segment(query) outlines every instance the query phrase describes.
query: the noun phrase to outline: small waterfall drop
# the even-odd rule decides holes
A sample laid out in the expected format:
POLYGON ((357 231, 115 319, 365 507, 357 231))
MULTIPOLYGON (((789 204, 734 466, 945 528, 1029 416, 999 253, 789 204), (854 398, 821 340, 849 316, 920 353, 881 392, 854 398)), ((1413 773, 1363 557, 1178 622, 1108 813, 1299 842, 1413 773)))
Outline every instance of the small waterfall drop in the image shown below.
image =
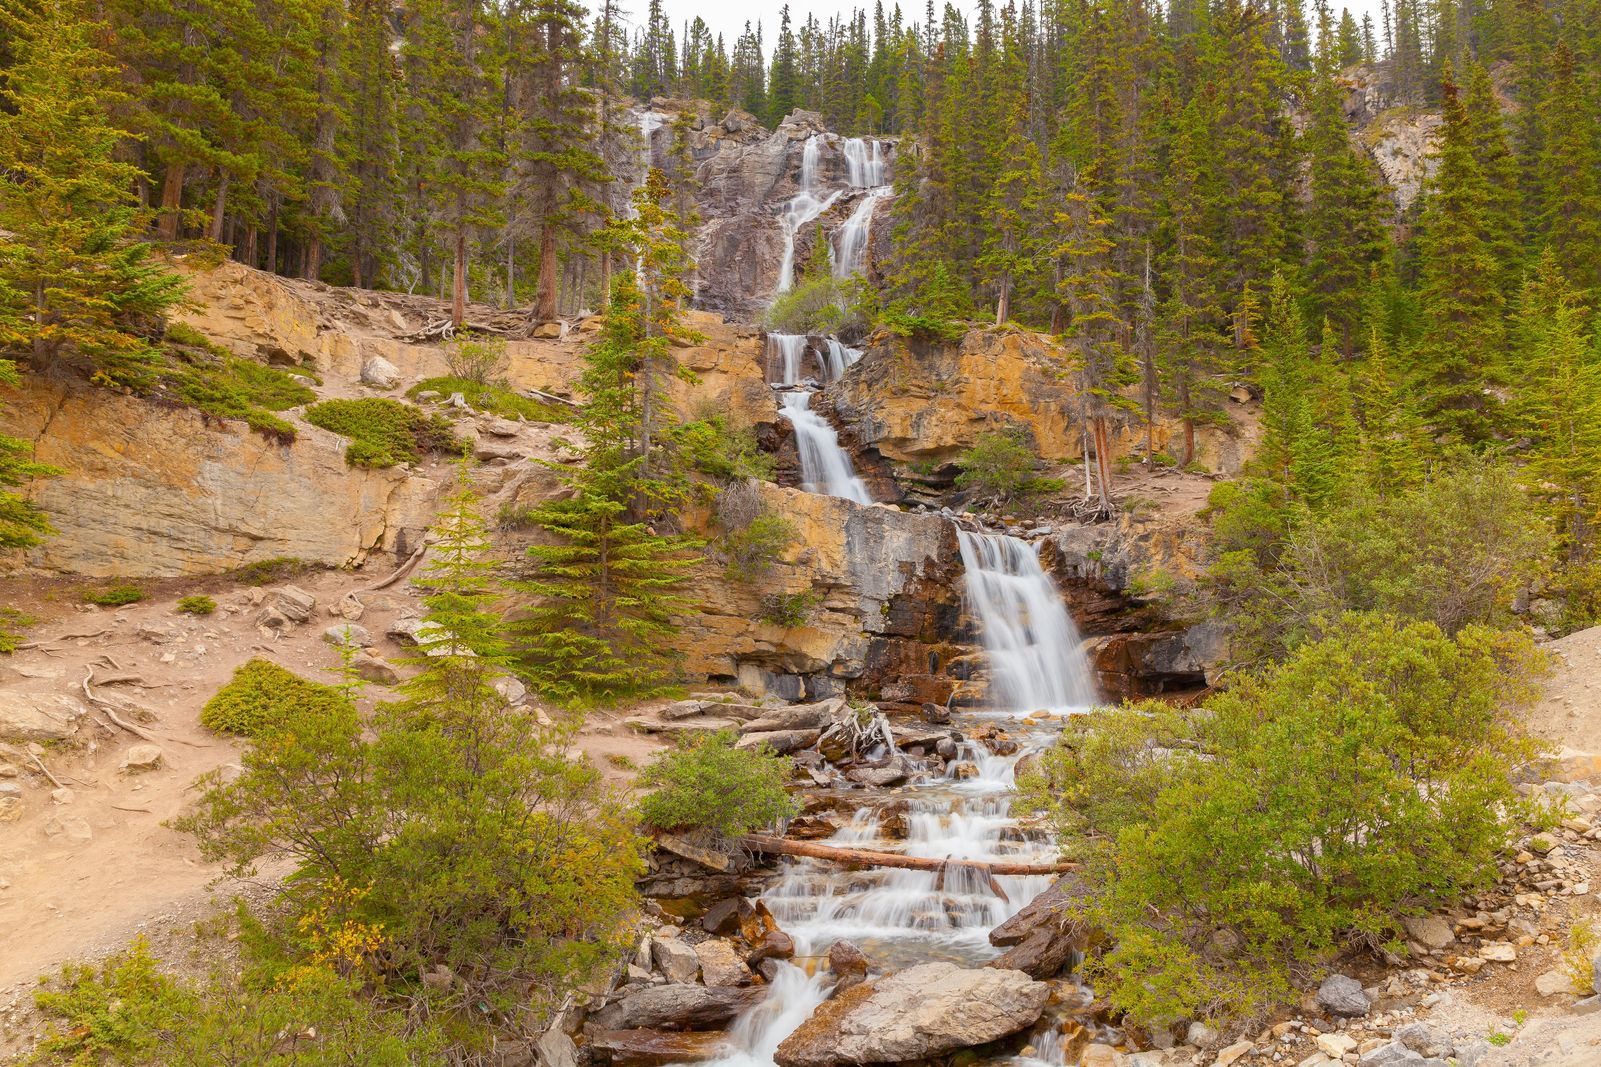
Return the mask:
POLYGON ((799 192, 788 202, 781 218, 784 234, 784 248, 776 292, 784 293, 793 286, 796 237, 801 228, 815 220, 833 204, 841 194, 841 190, 837 190, 821 198, 817 195, 818 167, 823 139, 821 135, 814 134, 808 137, 803 150, 799 192))
POLYGON ((827 382, 831 383, 839 380, 848 368, 860 360, 863 351, 845 345, 836 339, 831 337, 825 340, 825 359, 824 366, 827 382))
POLYGON ((966 573, 966 593, 969 606, 982 628, 982 639, 990 664, 992 706, 1002 710, 1017 711, 1082 709, 1093 705, 1097 698, 1089 665, 1081 647, 1081 637, 1052 580, 1044 571, 1032 546, 1016 537, 976 533, 958 529, 960 551, 966 573))
POLYGON ((864 271, 873 215, 878 202, 891 191, 888 186, 874 189, 861 199, 852 213, 836 232, 836 241, 833 272, 836 278, 845 279, 864 271))
POLYGON ((795 334, 769 333, 767 337, 770 350, 778 354, 781 377, 781 384, 788 386, 801 384, 801 363, 807 347, 807 336, 795 334))
MULTIPOLYGON (((779 1045, 801 1025, 826 998, 833 984, 833 976, 822 969, 810 975, 796 964, 785 962, 780 965, 767 997, 753 1009, 740 1016, 729 1034, 727 1045, 714 1061, 716 1067, 772 1067, 779 1045)), ((811 954, 812 948, 796 943, 802 954, 811 954)))
POLYGON ((853 188, 862 189, 876 188, 884 184, 884 162, 881 142, 876 139, 870 141, 854 136, 843 141, 842 150, 847 166, 848 181, 853 188))
POLYGON ((839 445, 837 432, 823 417, 810 408, 811 394, 804 390, 792 390, 782 395, 781 412, 794 428, 805 491, 839 497, 861 504, 869 504, 873 502, 865 484, 855 473, 849 457, 839 445))

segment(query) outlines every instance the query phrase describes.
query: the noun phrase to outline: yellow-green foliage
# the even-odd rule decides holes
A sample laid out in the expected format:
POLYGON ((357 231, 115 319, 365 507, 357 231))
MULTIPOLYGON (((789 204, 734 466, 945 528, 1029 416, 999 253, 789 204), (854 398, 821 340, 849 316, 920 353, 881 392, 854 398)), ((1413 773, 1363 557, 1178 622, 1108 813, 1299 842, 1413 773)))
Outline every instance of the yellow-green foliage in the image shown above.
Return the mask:
POLYGON ((351 466, 378 468, 419 461, 425 454, 463 454, 466 445, 454 435, 448 421, 436 415, 429 415, 412 405, 389 398, 367 398, 356 400, 332 400, 319 403, 307 410, 305 417, 308 422, 351 439, 345 457, 351 466))
POLYGON ((1596 975, 1593 962, 1597 952, 1601 947, 1601 936, 1592 920, 1584 919, 1574 923, 1570 929, 1559 962, 1560 969, 1572 982, 1575 989, 1582 991, 1595 991, 1596 975))
POLYGON ((36 624, 40 620, 17 609, 9 607, 0 607, 0 654, 10 654, 22 643, 26 630, 36 624))
POLYGON ((176 611, 183 614, 198 615, 208 615, 214 612, 217 606, 216 602, 212 597, 205 595, 193 595, 180 598, 176 606, 176 611))
POLYGON ((497 415, 514 420, 520 417, 532 423, 565 423, 572 412, 561 405, 542 401, 524 396, 503 383, 480 381, 466 376, 447 376, 426 379, 418 383, 406 393, 415 400, 422 392, 438 392, 443 399, 460 392, 467 404, 475 410, 497 415))
POLYGON ((341 705, 345 699, 336 688, 309 681, 278 665, 261 659, 252 659, 237 670, 232 680, 208 701, 200 715, 202 724, 213 730, 257 738, 270 734, 291 723, 295 718, 341 705))
POLYGON ((733 837, 793 815, 798 808, 783 786, 791 761, 764 748, 754 752, 733 747, 737 738, 732 731, 721 731, 693 740, 655 760, 638 779, 642 786, 654 790, 640 802, 640 815, 645 824, 664 830, 710 830, 733 837))
POLYGON ((143 590, 133 586, 123 585, 100 590, 95 590, 83 593, 84 602, 102 606, 124 606, 142 601, 146 595, 143 590))
POLYGON ((279 442, 292 441, 297 434, 293 425, 273 414, 313 402, 317 395, 299 378, 305 376, 233 356, 184 323, 173 323, 167 327, 166 348, 172 364, 163 376, 166 386, 177 399, 216 419, 244 419, 253 429, 279 442))

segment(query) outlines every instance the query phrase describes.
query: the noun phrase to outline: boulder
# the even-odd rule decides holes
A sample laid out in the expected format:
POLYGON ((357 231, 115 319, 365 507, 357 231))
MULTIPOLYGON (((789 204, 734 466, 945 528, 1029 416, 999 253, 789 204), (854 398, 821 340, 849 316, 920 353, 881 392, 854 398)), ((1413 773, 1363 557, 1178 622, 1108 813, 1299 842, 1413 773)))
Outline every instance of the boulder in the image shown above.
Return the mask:
MULTIPOLYGON (((654 1067, 667 1064, 697 1062, 715 1058, 726 1040, 726 1034, 719 1032, 677 1032, 641 1028, 622 1030, 591 1029, 586 1033, 588 1049, 599 1059, 608 1061, 616 1067, 654 1067)), ((541 1067, 560 1067, 548 1063, 541 1057, 541 1067)))
POLYGON ((832 1067, 837 1064, 894 1063, 936 1057, 960 1049, 991 1042, 1024 1029, 1039 1020, 1049 995, 1049 986, 1016 971, 963 968, 947 962, 929 962, 856 986, 822 1005, 813 1016, 780 1045, 774 1060, 782 1067, 832 1067))
POLYGON ((396 668, 385 660, 366 653, 359 653, 352 661, 352 667, 358 676, 367 681, 391 687, 399 682, 400 676, 396 668))
POLYGON ((125 772, 139 772, 153 770, 161 765, 164 757, 162 749, 157 745, 145 743, 131 746, 125 753, 119 767, 125 772))
POLYGON ((515 705, 523 703, 528 695, 527 687, 522 681, 512 675, 505 675, 496 679, 492 684, 495 691, 509 704, 515 705))
POLYGON ((836 996, 855 986, 859 985, 866 980, 869 964, 866 955, 850 941, 841 939, 831 946, 827 955, 827 960, 830 971, 835 975, 836 981, 834 992, 836 996))
POLYGON ((870 788, 888 788, 902 784, 908 779, 908 771, 896 762, 883 767, 860 767, 851 769, 845 776, 849 779, 870 788))
POLYGON ((1034 930, 1020 943, 1011 947, 1000 956, 987 962, 985 966, 1022 971, 1034 978, 1042 980, 1056 976, 1073 956, 1075 950, 1082 947, 1082 940, 1042 925, 1034 930))
POLYGON ((1323 981, 1318 990, 1316 1000, 1320 1008, 1333 1015, 1347 1017, 1359 1017, 1367 1014, 1372 1003, 1358 981, 1346 975, 1332 974, 1323 981))
POLYGON ((1421 1022, 1416 1022, 1397 1027, 1393 1033, 1393 1040, 1425 1057, 1445 1057, 1452 1054, 1455 1042, 1450 1032, 1440 1027, 1421 1022))
POLYGON ((353 622, 348 621, 329 627, 324 631, 323 638, 326 642, 336 647, 345 646, 360 648, 372 645, 372 635, 367 629, 353 622))
POLYGON ((742 728, 742 732, 819 730, 828 725, 842 712, 846 705, 842 699, 834 699, 813 703, 766 710, 762 716, 749 722, 742 728))
POLYGON ((0 693, 0 741, 15 742, 58 742, 70 739, 77 731, 80 720, 87 714, 86 707, 77 699, 66 695, 7 691, 0 693))
POLYGON ((329 607, 330 614, 340 617, 352 622, 358 621, 364 616, 365 608, 361 601, 352 593, 347 593, 344 597, 329 607))
POLYGON ((695 949, 683 942, 674 938, 655 937, 651 939, 650 951, 651 961, 660 973, 673 983, 694 983, 699 975, 700 963, 695 949))
POLYGON ((752 911, 749 902, 742 897, 729 897, 718 901, 709 907, 700 920, 701 927, 712 934, 729 935, 737 933, 740 929, 741 916, 752 911))
POLYGON ((821 732, 815 729, 781 730, 747 732, 736 743, 735 747, 742 750, 753 751, 765 746, 780 755, 787 755, 811 747, 818 742, 821 732))
POLYGON ((1082 882, 1070 873, 1061 877, 1013 916, 990 931, 988 940, 997 947, 1019 945, 1037 929, 1043 927, 1065 934, 1082 944, 1086 935, 1074 920, 1071 909, 1079 902, 1085 891, 1082 882))
POLYGON ((392 363, 381 356, 372 356, 363 363, 360 374, 360 379, 363 384, 382 390, 392 390, 399 385, 401 379, 399 369, 392 363))
POLYGON ((715 938, 694 945, 693 953, 698 958, 703 980, 708 987, 735 987, 749 985, 753 979, 749 969, 736 953, 728 941, 715 938))
POLYGON ((286 618, 295 623, 304 623, 311 617, 317 602, 314 595, 296 586, 289 585, 278 591, 273 602, 273 607, 286 618))
POLYGON ((1402 923, 1409 940, 1414 941, 1432 950, 1441 950, 1449 946, 1456 939, 1449 923, 1437 915, 1423 915, 1403 917, 1402 923))
POLYGON ((760 987, 711 987, 682 983, 671 983, 634 992, 589 1016, 590 1022, 600 1029, 675 1028, 694 1030, 711 1030, 723 1028, 747 1008, 760 1001, 766 991, 760 987))

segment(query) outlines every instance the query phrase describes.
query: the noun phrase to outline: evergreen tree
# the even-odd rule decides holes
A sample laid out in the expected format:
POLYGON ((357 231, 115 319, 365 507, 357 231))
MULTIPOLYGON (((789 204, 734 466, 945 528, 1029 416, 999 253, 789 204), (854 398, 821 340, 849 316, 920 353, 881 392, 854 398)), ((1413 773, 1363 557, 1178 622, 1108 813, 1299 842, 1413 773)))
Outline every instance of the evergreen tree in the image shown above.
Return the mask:
POLYGON ((1014 289, 1027 282, 1037 260, 1036 253, 1042 181, 1039 151, 1026 130, 1026 100, 1019 96, 1008 124, 1009 131, 1000 156, 1005 162, 998 178, 991 187, 987 219, 987 237, 977 265, 995 280, 997 326, 1011 318, 1014 289))
POLYGON ((768 81, 766 104, 766 115, 769 125, 776 126, 801 103, 801 86, 798 68, 797 45, 791 24, 789 7, 786 3, 782 9, 779 33, 774 49, 768 81))
POLYGON ((1488 71, 1476 61, 1470 66, 1464 108, 1474 158, 1485 180, 1485 236, 1498 266, 1497 278, 1504 297, 1511 299, 1521 281, 1526 227, 1520 208, 1518 165, 1508 146, 1505 123, 1488 71))
POLYGON ((349 121, 341 127, 339 144, 346 181, 342 199, 346 207, 346 244, 353 285, 378 287, 386 270, 395 263, 400 191, 401 162, 397 126, 401 107, 399 71, 390 49, 392 0, 351 0, 348 24, 348 44, 344 51, 341 78, 349 121))
POLYGON ((1390 364, 1389 348, 1382 333, 1371 326, 1365 346, 1366 354, 1358 384, 1358 407, 1362 435, 1361 470, 1365 484, 1383 499, 1420 483, 1425 467, 1425 460, 1433 448, 1404 383, 1397 380, 1390 364))
POLYGON ((0 13, 14 32, 18 58, 6 82, 0 114, 0 230, 7 234, 0 246, 0 353, 23 359, 37 372, 69 367, 107 383, 137 381, 156 354, 150 335, 161 314, 181 297, 178 278, 151 258, 149 245, 137 239, 148 219, 133 199, 138 169, 118 158, 118 146, 132 135, 111 118, 126 102, 117 65, 94 42, 105 30, 81 0, 48 0, 37 6, 7 0, 0 13))
POLYGON ((1425 317, 1425 331, 1417 352, 1418 376, 1427 396, 1427 415, 1435 431, 1468 442, 1482 442, 1492 433, 1491 404, 1485 386, 1500 379, 1502 367, 1498 358, 1503 300, 1498 284, 1499 270, 1487 233, 1488 186, 1472 150, 1471 128, 1449 68, 1442 86, 1443 123, 1436 149, 1437 169, 1426 189, 1419 249, 1421 262, 1419 293, 1425 317))
POLYGON ((1263 437, 1253 463, 1285 502, 1315 507, 1329 500, 1337 487, 1344 457, 1337 446, 1337 435, 1319 420, 1320 408, 1317 385, 1298 296, 1282 274, 1275 274, 1270 280, 1262 333, 1264 402, 1262 411, 1263 437))
POLYGON ((1550 56, 1549 87, 1540 112, 1543 148, 1539 161, 1541 196, 1540 226, 1562 272, 1581 292, 1601 293, 1601 119, 1597 118, 1597 91, 1586 87, 1578 73, 1575 57, 1565 42, 1559 42, 1550 56))

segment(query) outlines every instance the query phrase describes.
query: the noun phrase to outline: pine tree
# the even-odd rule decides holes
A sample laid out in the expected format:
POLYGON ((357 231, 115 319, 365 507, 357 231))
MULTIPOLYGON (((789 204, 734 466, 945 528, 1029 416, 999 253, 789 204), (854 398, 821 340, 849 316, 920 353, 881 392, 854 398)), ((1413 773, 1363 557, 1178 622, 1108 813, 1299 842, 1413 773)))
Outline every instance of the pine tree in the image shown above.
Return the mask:
POLYGON ((1437 145, 1438 169, 1426 188, 1419 252, 1421 261, 1419 293, 1425 317, 1425 331, 1417 352, 1418 376, 1427 396, 1427 415, 1435 431, 1471 443, 1483 442, 1492 432, 1491 403, 1485 387, 1500 378, 1499 350, 1503 301, 1498 285, 1499 269, 1487 235, 1488 186, 1472 150, 1471 128, 1449 68, 1442 86, 1443 123, 1437 145))
POLYGON ((1522 289, 1512 336, 1518 369, 1513 407, 1519 431, 1530 440, 1529 479, 1537 495, 1547 498, 1562 547, 1571 563, 1594 558, 1596 522, 1601 521, 1601 348, 1588 343, 1584 332, 1587 313, 1574 286, 1564 277, 1558 253, 1547 249, 1522 289))
POLYGON ((1485 231, 1487 241, 1499 267, 1498 282, 1504 296, 1509 299, 1514 296, 1522 276, 1524 236, 1527 228, 1522 217, 1518 187, 1519 178, 1518 163, 1508 147, 1505 123, 1489 73, 1482 64, 1475 62, 1470 67, 1464 106, 1473 156, 1486 182, 1485 231))
POLYGON ((789 6, 785 4, 781 10, 780 30, 774 49, 768 81, 766 115, 769 125, 776 126, 800 104, 801 88, 798 69, 797 44, 791 25, 789 6))
POLYGON ((660 521, 642 514, 636 502, 670 496, 668 485, 643 473, 645 454, 639 447, 645 413, 637 380, 645 363, 647 313, 644 296, 626 272, 614 280, 612 299, 599 340, 587 352, 582 387, 586 400, 575 423, 586 441, 577 463, 557 469, 572 495, 543 503, 533 511, 533 520, 559 542, 529 549, 534 575, 516 585, 535 600, 516 625, 526 672, 541 695, 564 704, 586 704, 653 692, 672 678, 674 615, 688 607, 679 591, 698 544, 688 537, 658 532, 660 521))
POLYGON ((1382 333, 1374 325, 1369 331, 1365 346, 1366 354, 1358 382, 1358 406, 1362 437, 1361 452, 1361 473, 1368 488, 1384 499, 1421 482, 1426 458, 1432 450, 1425 427, 1417 415, 1409 391, 1395 377, 1390 363, 1389 348, 1382 333))
POLYGON ((118 159, 119 145, 132 135, 111 117, 126 104, 116 63, 94 43, 105 30, 81 0, 48 0, 37 7, 7 0, 0 14, 16 33, 17 63, 8 73, 0 115, 0 229, 8 234, 0 247, 0 353, 25 359, 36 372, 66 366, 105 382, 136 381, 156 354, 149 336, 152 322, 181 297, 178 277, 150 259, 150 246, 137 238, 149 219, 133 198, 138 169, 118 159))
POLYGON ((392 0, 352 0, 348 23, 348 39, 340 75, 349 121, 341 128, 339 145, 346 182, 342 198, 347 210, 346 243, 354 286, 377 286, 395 260, 400 192, 400 155, 397 124, 402 102, 399 98, 399 72, 390 48, 392 0))
POLYGON ((1541 196, 1540 227, 1562 271, 1577 289, 1593 294, 1601 293, 1601 123, 1596 114, 1597 91, 1587 89, 1579 75, 1573 53, 1565 42, 1559 42, 1551 54, 1549 87, 1540 114, 1544 145, 1539 161, 1541 196))
POLYGON ((1270 280, 1262 333, 1264 402, 1262 411, 1263 437, 1253 463, 1267 481, 1273 484, 1284 501, 1314 507, 1329 500, 1337 487, 1344 458, 1336 446, 1336 436, 1320 423, 1319 397, 1298 296, 1282 274, 1275 274, 1270 280))
POLYGON ((1006 162, 990 190, 985 245, 977 265, 995 280, 997 326, 1011 318, 1014 288, 1027 282, 1036 262, 1037 236, 1039 231, 1042 178, 1038 148, 1028 135, 1026 127, 1026 99, 1019 95, 1008 123, 1008 132, 1001 155, 1006 162))

